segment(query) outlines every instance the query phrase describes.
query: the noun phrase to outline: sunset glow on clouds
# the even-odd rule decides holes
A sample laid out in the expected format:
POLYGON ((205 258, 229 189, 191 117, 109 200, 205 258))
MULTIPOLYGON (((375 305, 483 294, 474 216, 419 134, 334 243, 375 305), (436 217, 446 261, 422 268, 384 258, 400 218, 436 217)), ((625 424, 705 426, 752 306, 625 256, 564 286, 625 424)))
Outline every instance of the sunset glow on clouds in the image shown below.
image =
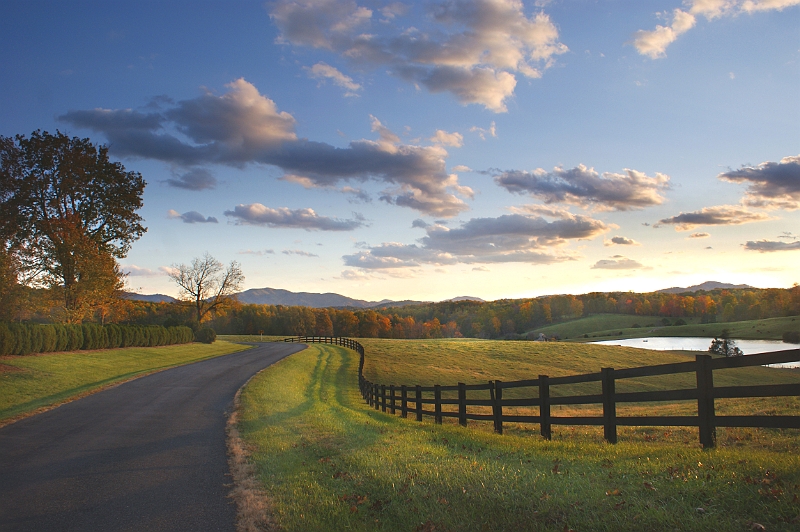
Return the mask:
POLYGON ((411 3, 320 0, 279 0, 206 5, 121 3, 66 6, 59 2, 0 3, 0 35, 5 51, 2 136, 57 129, 109 145, 111 155, 146 179, 144 215, 148 231, 121 263, 132 287, 147 293, 174 293, 164 269, 208 252, 223 261, 241 260, 248 288, 269 287, 311 292, 336 292, 355 298, 436 300, 467 294, 487 299, 597 290, 651 290, 712 280, 785 288, 799 281, 800 171, 799 45, 800 0, 677 0, 631 3, 524 2, 516 0, 451 0, 411 3))

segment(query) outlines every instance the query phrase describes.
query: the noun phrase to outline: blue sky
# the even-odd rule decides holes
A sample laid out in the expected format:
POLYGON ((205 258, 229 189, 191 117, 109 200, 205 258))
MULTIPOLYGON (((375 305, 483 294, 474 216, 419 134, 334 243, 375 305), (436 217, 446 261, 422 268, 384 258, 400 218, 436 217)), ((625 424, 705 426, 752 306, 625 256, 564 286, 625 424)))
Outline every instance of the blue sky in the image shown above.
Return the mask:
POLYGON ((273 287, 295 291, 336 292, 357 298, 438 300, 467 294, 488 299, 607 290, 651 290, 712 280, 787 288, 800 279, 800 0, 495 1, 404 2, 299 0, 270 2, 0 2, 2 136, 58 130, 110 145, 111 154, 148 181, 142 211, 148 230, 122 262, 131 289, 176 294, 164 272, 207 251, 224 262, 240 261, 248 288, 273 287))

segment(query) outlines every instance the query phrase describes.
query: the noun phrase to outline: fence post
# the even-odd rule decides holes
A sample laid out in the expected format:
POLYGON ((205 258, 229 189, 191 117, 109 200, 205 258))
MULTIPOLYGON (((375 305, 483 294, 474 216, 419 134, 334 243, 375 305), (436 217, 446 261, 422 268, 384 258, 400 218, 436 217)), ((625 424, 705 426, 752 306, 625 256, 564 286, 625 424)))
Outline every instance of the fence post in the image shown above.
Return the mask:
POLYGON ((386 412, 386 388, 385 384, 380 386, 381 400, 381 408, 382 412, 386 412))
POLYGON ((395 400, 395 387, 394 385, 390 385, 390 411, 391 415, 396 413, 395 400))
POLYGON ((704 448, 715 448, 716 438, 714 393, 713 386, 713 371, 711 367, 712 357, 709 355, 696 355, 696 375, 698 402, 698 413, 699 435, 700 442, 704 448))
POLYGON ((490 390, 493 402, 492 406, 494 421, 494 428, 495 432, 502 435, 503 431, 502 412, 502 381, 494 381, 490 390))
POLYGON ((408 410, 408 404, 407 385, 401 385, 401 418, 407 418, 408 410))
POLYGON ((441 386, 437 384, 438 385, 434 385, 434 396, 435 404, 434 402, 435 410, 434 408, 435 414, 434 416, 435 420, 435 424, 442 424, 442 415, 441 392, 441 386))
POLYGON ((614 368, 602 368, 601 373, 603 408, 604 430, 604 438, 610 443, 617 444, 617 430, 616 413, 614 368))
POLYGON ((548 440, 551 440, 550 402, 549 385, 549 377, 546 375, 539 375, 539 387, 540 409, 540 422, 541 436, 548 440))
POLYGON ((467 426, 466 407, 466 387, 465 383, 458 382, 458 402, 459 424, 462 426, 467 426))
POLYGON ((416 421, 421 422, 423 414, 422 413, 422 394, 421 385, 416 385, 416 421))
POLYGON ((380 407, 379 402, 379 385, 374 383, 373 387, 374 399, 374 409, 378 411, 380 407))

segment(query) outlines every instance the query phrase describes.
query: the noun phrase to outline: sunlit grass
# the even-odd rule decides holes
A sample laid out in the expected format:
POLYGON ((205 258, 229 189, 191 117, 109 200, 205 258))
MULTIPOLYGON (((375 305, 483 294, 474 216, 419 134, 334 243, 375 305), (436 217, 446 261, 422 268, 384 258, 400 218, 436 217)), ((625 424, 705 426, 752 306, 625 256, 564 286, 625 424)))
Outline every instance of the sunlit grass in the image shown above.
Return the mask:
MULTIPOLYGON (((590 341, 656 336, 669 337, 708 337, 721 336, 726 329, 731 338, 754 340, 781 340, 784 332, 800 330, 800 316, 793 316, 733 322, 726 322, 702 324, 698 318, 682 318, 688 324, 664 326, 662 317, 612 314, 601 314, 540 327, 535 330, 549 336, 557 335, 562 339, 590 341)), ((678 318, 667 318, 670 323, 674 323, 678 318)))
MULTIPOLYGON (((748 530, 754 521, 772 530, 796 530, 800 513, 800 466, 796 432, 740 429, 740 440, 712 450, 699 449, 695 430, 685 444, 682 436, 668 429, 620 431, 620 444, 605 444, 595 429, 555 427, 553 442, 538 437, 538 426, 518 427, 510 425, 506 436, 495 435, 487 423, 472 423, 465 429, 447 421, 441 427, 374 411, 364 404, 357 390, 357 354, 340 347, 313 345, 261 373, 243 391, 240 429, 254 452, 252 457, 270 497, 278 523, 287 530, 565 530, 748 530)), ((476 364, 483 349, 490 370, 501 368, 504 355, 512 365, 552 374, 593 370, 577 351, 558 352, 564 344, 547 346, 533 358, 500 343, 462 341, 442 342, 436 350, 389 341, 364 340, 373 377, 389 378, 381 369, 387 360, 395 362, 390 375, 403 382, 422 381, 487 380, 476 364), (547 358, 557 361, 557 366, 546 366, 547 358), (463 375, 452 367, 464 365, 463 375), (425 366, 436 355, 436 364, 425 366)), ((589 354, 619 367, 664 362, 664 358, 638 360, 636 351, 612 349, 589 354), (635 359, 623 365, 626 355, 635 359)), ((796 376, 781 369, 779 380, 796 376)), ((686 357, 648 352, 656 357, 686 357)))
POLYGON ((4 421, 38 409, 54 405, 114 383, 130 379, 141 374, 247 349, 247 347, 222 341, 211 344, 197 343, 158 347, 142 347, 44 354, 33 356, 8 356, 0 358, 0 364, 6 366, 0 374, 0 424, 4 421))

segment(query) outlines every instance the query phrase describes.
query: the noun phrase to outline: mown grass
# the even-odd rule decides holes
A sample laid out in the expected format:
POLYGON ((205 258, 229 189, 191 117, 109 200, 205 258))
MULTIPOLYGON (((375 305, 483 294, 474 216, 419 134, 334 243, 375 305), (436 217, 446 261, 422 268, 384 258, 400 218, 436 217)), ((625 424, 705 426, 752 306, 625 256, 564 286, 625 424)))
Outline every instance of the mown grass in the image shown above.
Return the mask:
POLYGON ((62 403, 112 384, 124 381, 146 373, 247 349, 246 346, 220 341, 213 344, 197 343, 159 347, 110 349, 106 350, 54 353, 31 356, 0 356, 0 363, 3 367, 0 373, 0 424, 37 410, 62 403))
MULTIPOLYGON (((726 329, 731 338, 754 340, 781 340, 784 332, 796 331, 800 330, 800 316, 794 316, 743 321, 701 324, 698 318, 683 318, 687 325, 666 326, 661 322, 663 318, 655 316, 638 316, 602 314, 555 324, 536 329, 535 334, 542 333, 548 336, 558 335, 562 339, 582 341, 656 336, 671 337, 708 337, 721 336, 726 329)), ((675 322, 676 318, 669 318, 670 322, 675 322)))
MULTIPOLYGON (((466 429, 451 423, 437 426, 378 412, 364 404, 357 390, 357 354, 336 346, 314 345, 259 374, 243 391, 240 428, 271 502, 276 521, 285 530, 406 530, 410 531, 513 530, 688 530, 692 531, 749 530, 758 522, 770 530, 796 530, 800 522, 800 466, 796 431, 751 431, 752 439, 704 451, 694 442, 662 441, 635 430, 621 436, 619 445, 605 444, 598 434, 556 426, 553 442, 541 439, 532 428, 511 428, 505 436, 495 435, 488 424, 472 423, 466 429)), ((534 357, 497 343, 452 341, 439 344, 437 364, 423 366, 434 352, 427 347, 412 348, 392 341, 365 340, 370 371, 379 377, 387 359, 393 359, 397 378, 435 381, 442 375, 451 380, 486 379, 474 364, 483 350, 490 369, 501 366, 490 359, 506 357, 515 365, 533 357, 541 368, 554 361, 546 373, 553 375, 589 365, 568 344, 550 344, 534 357), (453 366, 466 367, 460 378, 453 366)), ((614 347, 589 353, 604 360, 645 355, 614 347)), ((775 375, 793 375, 780 370, 775 375)))

